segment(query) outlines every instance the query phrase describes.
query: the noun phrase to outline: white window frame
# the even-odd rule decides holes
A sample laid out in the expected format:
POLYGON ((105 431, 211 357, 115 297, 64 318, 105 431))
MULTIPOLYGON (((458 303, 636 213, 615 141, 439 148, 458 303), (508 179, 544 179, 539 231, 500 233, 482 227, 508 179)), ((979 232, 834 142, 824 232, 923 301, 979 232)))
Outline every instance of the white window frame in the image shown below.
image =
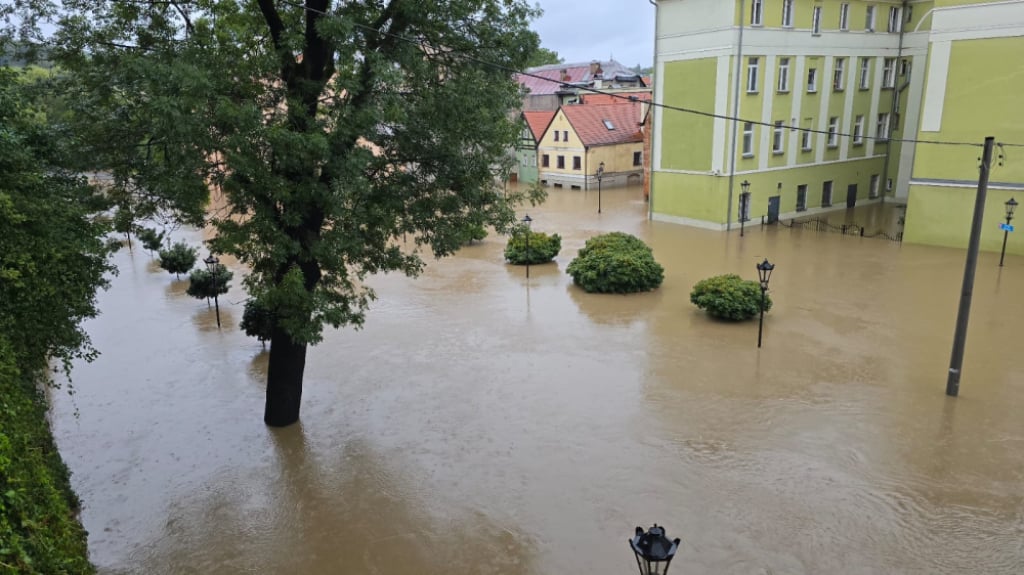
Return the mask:
POLYGON ((882 88, 888 88, 890 89, 895 87, 896 65, 896 58, 884 58, 883 61, 882 84, 882 88))
POLYGON ((839 117, 830 117, 828 122, 827 133, 827 146, 830 148, 834 148, 838 146, 839 117))
POLYGON ((876 7, 873 5, 869 5, 866 7, 865 28, 865 32, 874 32, 875 30, 876 7))
POLYGON ((879 174, 874 174, 870 176, 869 199, 874 199, 879 196, 880 176, 879 174))
POLYGON ((889 128, 890 122, 890 114, 886 112, 884 113, 879 113, 877 118, 876 127, 876 140, 880 142, 888 141, 890 137, 890 132, 889 128))
POLYGON ((843 3, 840 5, 839 26, 839 31, 849 31, 849 3, 843 3))
POLYGON ((788 28, 793 28, 793 22, 794 0, 783 0, 782 11, 782 26, 788 28))
POLYGON ((818 89, 817 84, 817 68, 808 68, 807 88, 806 92, 811 93, 816 93, 818 89))
POLYGON ((748 58, 747 76, 747 94, 754 94, 758 93, 759 89, 758 83, 759 79, 759 66, 760 60, 757 56, 748 58))
POLYGON ((852 141, 853 145, 858 146, 863 144, 864 124, 864 115, 857 115, 855 118, 853 128, 852 141))
POLYGON ((833 180, 823 182, 822 188, 821 207, 832 207, 833 184, 833 180))
POLYGON ((833 91, 840 92, 844 90, 845 76, 845 67, 846 57, 836 57, 834 60, 833 87, 833 91))
POLYGON ((812 13, 812 35, 817 36, 821 34, 821 6, 814 6, 812 13))
POLYGON ((784 154, 784 121, 775 121, 773 127, 772 142, 772 151, 774 155, 784 154))
POLYGON ((784 57, 779 59, 779 69, 778 92, 783 93, 789 92, 789 82, 790 58, 784 57))
POLYGON ((752 0, 751 7, 750 26, 763 26, 763 0, 752 0))
POLYGON ((889 10, 889 19, 887 29, 888 33, 899 33, 902 29, 902 9, 898 6, 891 6, 889 10))
POLYGON ((859 87, 862 90, 870 90, 870 58, 866 57, 862 57, 860 60, 859 87))
POLYGON ((801 133, 801 151, 808 152, 812 150, 813 140, 813 133, 809 130, 803 130, 801 133))
POLYGON ((745 158, 750 158, 754 157, 753 145, 754 135, 754 127, 752 122, 745 122, 743 128, 742 151, 742 156, 745 158))

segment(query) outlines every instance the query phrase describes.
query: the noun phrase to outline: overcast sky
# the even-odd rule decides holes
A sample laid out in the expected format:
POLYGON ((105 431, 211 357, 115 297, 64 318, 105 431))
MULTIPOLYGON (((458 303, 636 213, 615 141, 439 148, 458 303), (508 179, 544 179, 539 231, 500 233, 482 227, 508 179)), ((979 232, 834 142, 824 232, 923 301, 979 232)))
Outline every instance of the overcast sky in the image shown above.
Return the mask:
POLYGON ((542 45, 557 52, 568 62, 582 62, 596 59, 607 60, 611 55, 622 64, 632 66, 639 64, 649 67, 653 59, 653 45, 654 7, 648 0, 589 0, 585 2, 570 0, 536 0, 544 11, 543 15, 532 24, 540 36, 542 45))

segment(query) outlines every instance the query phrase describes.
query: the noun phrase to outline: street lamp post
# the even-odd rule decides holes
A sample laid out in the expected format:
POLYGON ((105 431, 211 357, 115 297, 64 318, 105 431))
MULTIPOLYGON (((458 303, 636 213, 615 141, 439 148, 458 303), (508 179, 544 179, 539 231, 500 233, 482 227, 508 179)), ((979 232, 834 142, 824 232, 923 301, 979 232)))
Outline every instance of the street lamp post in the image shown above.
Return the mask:
POLYGON ((739 200, 739 218, 741 225, 741 237, 744 237, 744 225, 748 218, 750 191, 749 193, 750 181, 745 180, 740 184, 741 188, 741 192, 739 200))
POLYGON ((602 183, 605 163, 601 161, 596 172, 597 182, 598 180, 599 198, 599 208, 598 213, 600 214, 602 211, 601 197, 602 187, 602 183))
POLYGON ((757 264, 757 268, 759 276, 761 295, 761 301, 758 340, 758 348, 762 347, 763 322, 767 292, 771 274, 775 266, 766 259, 761 263, 757 264))
POLYGON ((526 278, 530 278, 530 259, 531 261, 530 245, 531 225, 533 220, 527 213, 521 221, 527 226, 526 235, 526 278))
POLYGON ((680 543, 680 539, 669 540, 665 535, 664 527, 654 524, 646 533, 641 526, 636 527, 635 536, 628 541, 635 555, 640 575, 665 575, 680 543))
POLYGON ((1012 198, 1005 203, 1006 213, 1006 223, 1004 229, 1004 237, 1002 245, 1002 249, 1000 258, 999 267, 1003 267, 1007 241, 1008 233, 1010 230, 1010 224, 1013 218, 1014 212, 1019 203, 1013 198, 1012 198))
POLYGON ((211 274, 211 279, 214 293, 215 309, 217 323, 219 330, 221 327, 221 320, 219 314, 219 303, 218 298, 219 286, 218 282, 219 274, 219 259, 211 253, 210 256, 203 260, 211 274))

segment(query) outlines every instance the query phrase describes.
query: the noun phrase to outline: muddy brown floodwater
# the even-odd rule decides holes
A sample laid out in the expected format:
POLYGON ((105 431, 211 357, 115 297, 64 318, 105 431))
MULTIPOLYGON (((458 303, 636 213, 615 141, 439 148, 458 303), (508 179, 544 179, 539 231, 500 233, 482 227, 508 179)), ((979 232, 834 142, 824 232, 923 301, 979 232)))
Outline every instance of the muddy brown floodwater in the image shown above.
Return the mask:
MULTIPOLYGON (((309 354, 301 424, 274 431, 261 423, 267 354, 236 329, 244 296, 237 286, 220 303, 226 329, 217 331, 213 313, 141 251, 116 255, 121 273, 99 300, 103 315, 86 325, 102 357, 75 370, 75 395, 53 393, 55 430, 82 500, 93 560, 104 574, 628 574, 637 569, 626 542, 636 525, 662 524, 683 542, 672 571, 723 574, 953 573, 1024 574, 1024 376, 1020 342, 1024 314, 1024 258, 1011 256, 1001 270, 993 253, 980 258, 960 399, 943 395, 965 252, 787 228, 748 226, 745 237, 647 221, 639 190, 605 190, 600 217, 594 192, 554 190, 546 205, 529 210, 536 230, 562 233, 565 247, 555 263, 532 267, 531 279, 502 261, 503 238, 493 236, 429 267, 419 280, 390 275, 371 279, 379 296, 362 331, 334 330, 309 354), (649 242, 666 270, 665 285, 653 293, 631 296, 588 295, 574 288, 564 270, 587 236, 614 229, 634 233, 649 242), (776 307, 767 315, 764 349, 756 349, 757 323, 729 324, 711 321, 687 301, 692 283, 711 274, 735 272, 754 279, 756 262, 765 255, 778 266, 770 284, 776 307)), ((176 234, 198 245, 199 231, 176 234)))

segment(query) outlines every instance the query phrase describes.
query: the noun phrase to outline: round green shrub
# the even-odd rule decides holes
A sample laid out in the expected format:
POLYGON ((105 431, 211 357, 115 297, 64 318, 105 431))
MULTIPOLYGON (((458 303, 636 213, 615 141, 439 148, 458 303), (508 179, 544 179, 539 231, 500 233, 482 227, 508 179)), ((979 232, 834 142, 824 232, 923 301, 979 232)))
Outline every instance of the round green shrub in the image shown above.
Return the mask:
MULTIPOLYGON (((759 282, 751 280, 745 280, 735 274, 727 274, 707 278, 698 282, 691 291, 690 298, 691 302, 699 308, 704 310, 710 315, 717 318, 734 321, 740 321, 749 319, 758 315, 761 309, 761 292, 759 282)), ((765 295, 765 311, 771 310, 772 305, 771 298, 765 295)))
POLYGON ((662 266, 655 261, 651 248, 634 236, 620 232, 613 232, 590 238, 567 268, 575 283, 589 293, 632 293, 652 290, 661 285, 665 274, 662 266))
POLYGON ((529 232, 521 229, 512 235, 506 246, 504 254, 505 259, 514 265, 539 264, 546 263, 555 258, 561 249, 561 237, 557 234, 550 235, 539 232, 529 232), (526 233, 529 233, 529 251, 527 251, 526 233))

